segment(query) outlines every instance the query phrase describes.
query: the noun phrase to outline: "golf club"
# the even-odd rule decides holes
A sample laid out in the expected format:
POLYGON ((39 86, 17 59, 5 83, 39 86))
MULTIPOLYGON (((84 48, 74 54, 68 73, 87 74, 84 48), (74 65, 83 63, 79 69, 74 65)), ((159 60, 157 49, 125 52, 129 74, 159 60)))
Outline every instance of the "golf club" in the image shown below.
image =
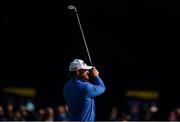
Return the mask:
POLYGON ((86 41, 83 31, 83 29, 82 29, 80 20, 78 14, 76 7, 72 5, 70 5, 69 4, 68 9, 73 10, 75 10, 76 15, 78 22, 82 35, 86 49, 88 56, 90 62, 92 66, 93 66, 93 65, 89 51, 86 41))

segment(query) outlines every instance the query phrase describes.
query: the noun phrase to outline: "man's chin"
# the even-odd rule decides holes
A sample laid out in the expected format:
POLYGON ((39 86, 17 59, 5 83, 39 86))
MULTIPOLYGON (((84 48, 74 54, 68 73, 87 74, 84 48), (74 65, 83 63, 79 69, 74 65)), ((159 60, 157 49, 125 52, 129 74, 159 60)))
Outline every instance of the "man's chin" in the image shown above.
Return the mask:
POLYGON ((84 78, 84 80, 89 80, 89 77, 85 77, 87 78, 84 78))

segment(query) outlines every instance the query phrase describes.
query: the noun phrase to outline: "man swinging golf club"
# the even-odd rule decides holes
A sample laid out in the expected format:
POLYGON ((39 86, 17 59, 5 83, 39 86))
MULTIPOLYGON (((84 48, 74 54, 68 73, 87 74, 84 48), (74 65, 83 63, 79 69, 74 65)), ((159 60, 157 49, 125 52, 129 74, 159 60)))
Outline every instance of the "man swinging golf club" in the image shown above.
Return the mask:
POLYGON ((83 40, 85 45, 89 60, 92 66, 87 66, 85 62, 83 60, 79 59, 75 59, 70 63, 69 67, 70 77, 69 79, 66 83, 64 87, 64 98, 69 110, 68 119, 70 121, 94 121, 95 119, 95 106, 94 97, 101 95, 105 90, 105 87, 103 82, 99 76, 99 71, 94 67, 93 66, 92 62, 88 48, 80 21, 76 7, 72 5, 70 5, 69 4, 68 9, 73 10, 75 11, 79 26, 82 34, 83 40), (91 83, 87 81, 89 81, 89 75, 93 77, 94 81, 94 82, 91 83))
POLYGON ((70 63, 69 68, 70 74, 70 78, 66 83, 64 87, 64 95, 65 101, 67 105, 69 110, 68 119, 70 121, 94 121, 95 119, 95 106, 94 97, 101 95, 105 90, 106 89, 104 84, 100 77, 99 76, 99 72, 95 67, 91 66, 87 66, 85 62, 83 60, 79 59, 75 59, 70 63), (93 83, 88 82, 89 78, 89 75, 93 77, 94 81, 93 83))

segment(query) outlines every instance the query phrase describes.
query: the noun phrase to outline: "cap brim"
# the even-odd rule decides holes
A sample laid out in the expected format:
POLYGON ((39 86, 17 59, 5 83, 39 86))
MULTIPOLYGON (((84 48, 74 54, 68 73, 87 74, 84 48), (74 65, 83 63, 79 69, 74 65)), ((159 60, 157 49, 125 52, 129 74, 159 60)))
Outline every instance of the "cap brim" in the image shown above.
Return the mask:
POLYGON ((93 68, 93 66, 85 66, 80 69, 84 69, 89 70, 93 68))

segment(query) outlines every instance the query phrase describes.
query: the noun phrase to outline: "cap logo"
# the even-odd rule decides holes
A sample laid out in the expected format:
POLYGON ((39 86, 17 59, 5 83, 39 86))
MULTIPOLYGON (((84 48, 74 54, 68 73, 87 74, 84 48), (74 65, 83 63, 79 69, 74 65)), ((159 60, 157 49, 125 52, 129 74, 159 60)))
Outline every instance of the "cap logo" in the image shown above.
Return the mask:
POLYGON ((84 62, 82 62, 83 66, 86 66, 86 63, 84 62))

